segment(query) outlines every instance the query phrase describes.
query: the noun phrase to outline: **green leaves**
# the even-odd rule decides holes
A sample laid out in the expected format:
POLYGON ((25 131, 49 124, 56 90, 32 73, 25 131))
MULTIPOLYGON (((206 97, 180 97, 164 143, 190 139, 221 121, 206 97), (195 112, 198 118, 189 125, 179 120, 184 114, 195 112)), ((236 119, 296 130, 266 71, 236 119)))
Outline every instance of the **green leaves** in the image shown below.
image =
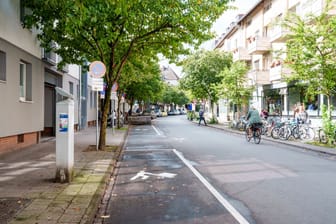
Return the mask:
POLYGON ((222 78, 220 74, 225 68, 230 67, 232 62, 232 58, 230 54, 218 50, 210 51, 203 51, 196 52, 196 53, 185 60, 183 64, 183 70, 185 74, 181 81, 181 86, 185 89, 190 90, 195 97, 200 98, 210 98, 215 101, 218 99, 218 92, 216 86, 220 83, 222 78))
POLYGON ((220 95, 228 99, 235 104, 239 105, 246 104, 251 96, 252 92, 255 87, 253 86, 246 86, 247 81, 246 74, 248 69, 246 64, 243 62, 238 61, 233 63, 231 67, 225 69, 221 72, 222 80, 222 81, 218 87, 220 95))
POLYGON ((314 15, 312 14, 301 17, 297 15, 288 15, 282 24, 285 27, 290 31, 289 39, 286 43, 286 61, 290 63, 286 64, 291 68, 293 72, 291 76, 287 78, 287 82, 294 81, 301 83, 306 83, 307 95, 323 94, 330 97, 333 93, 332 91, 336 88, 336 81, 335 74, 336 64, 335 60, 336 56, 335 46, 336 40, 336 17, 328 13, 330 1, 327 1, 327 5, 323 12, 319 15, 314 15))

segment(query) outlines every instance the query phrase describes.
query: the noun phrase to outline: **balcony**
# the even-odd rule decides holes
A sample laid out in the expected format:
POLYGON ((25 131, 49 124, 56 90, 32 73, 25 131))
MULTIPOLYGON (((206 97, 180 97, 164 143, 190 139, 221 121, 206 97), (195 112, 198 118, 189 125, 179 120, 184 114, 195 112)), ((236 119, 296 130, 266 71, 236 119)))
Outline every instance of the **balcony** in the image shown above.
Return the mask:
POLYGON ((233 51, 233 61, 250 61, 252 58, 250 54, 249 56, 247 49, 243 47, 239 47, 233 51))
POLYGON ((270 68, 269 73, 269 79, 271 82, 276 81, 278 81, 282 79, 282 77, 290 75, 291 73, 290 69, 280 64, 270 68))
POLYGON ((262 37, 258 36, 256 37, 252 37, 248 38, 248 53, 251 54, 263 54, 270 51, 271 49, 271 43, 268 37, 262 37))
POLYGON ((69 65, 67 64, 63 66, 60 70, 65 73, 69 73, 69 65))
POLYGON ((42 60, 52 66, 55 66, 57 64, 56 57, 56 53, 55 53, 51 51, 47 51, 46 49, 42 49, 42 60))
POLYGON ((279 25, 274 27, 270 30, 270 32, 269 39, 271 43, 283 43, 285 42, 287 38, 287 34, 289 34, 289 31, 285 28, 284 28, 279 25))
POLYGON ((260 85, 270 84, 270 74, 268 70, 250 70, 247 75, 247 78, 252 81, 253 84, 262 84, 260 85))

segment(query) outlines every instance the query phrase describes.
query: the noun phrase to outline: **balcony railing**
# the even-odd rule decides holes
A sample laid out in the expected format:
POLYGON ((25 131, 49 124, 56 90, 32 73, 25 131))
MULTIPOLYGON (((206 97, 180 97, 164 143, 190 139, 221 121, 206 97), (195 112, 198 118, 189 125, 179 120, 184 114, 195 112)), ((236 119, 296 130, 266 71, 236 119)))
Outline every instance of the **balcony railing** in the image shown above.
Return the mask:
POLYGON ((276 65, 278 66, 271 67, 269 71, 269 79, 271 82, 276 81, 278 81, 282 79, 282 77, 287 76, 291 74, 291 70, 288 68, 282 65, 276 65))
POLYGON ((247 40, 248 42, 248 53, 251 54, 263 54, 270 51, 271 49, 271 43, 268 37, 262 37, 258 36, 256 37, 252 37, 247 40))
POLYGON ((249 56, 247 49, 243 47, 240 47, 236 48, 233 52, 233 61, 250 61, 252 58, 250 54, 249 56))
POLYGON ((42 60, 53 66, 55 66, 57 64, 56 57, 56 53, 55 53, 51 51, 46 51, 46 49, 42 49, 42 60))
POLYGON ((282 27, 279 24, 278 26, 274 26, 270 31, 270 35, 269 36, 270 42, 274 43, 278 43, 285 42, 287 38, 286 37, 289 32, 286 28, 282 27))
POLYGON ((250 70, 247 75, 248 79, 251 80, 253 84, 262 84, 262 85, 266 84, 270 84, 270 75, 269 70, 250 70))

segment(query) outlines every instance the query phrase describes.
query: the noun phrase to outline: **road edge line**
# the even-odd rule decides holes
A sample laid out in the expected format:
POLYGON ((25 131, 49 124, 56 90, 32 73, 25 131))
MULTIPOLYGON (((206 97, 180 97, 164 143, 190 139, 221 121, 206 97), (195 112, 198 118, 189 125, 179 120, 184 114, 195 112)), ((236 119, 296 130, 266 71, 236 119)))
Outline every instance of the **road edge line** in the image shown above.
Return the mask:
POLYGON ((224 206, 237 221, 241 224, 249 224, 249 223, 233 206, 216 190, 200 173, 190 164, 188 160, 185 159, 181 152, 180 152, 175 149, 173 149, 173 151, 183 162, 193 173, 203 184, 219 202, 224 206))

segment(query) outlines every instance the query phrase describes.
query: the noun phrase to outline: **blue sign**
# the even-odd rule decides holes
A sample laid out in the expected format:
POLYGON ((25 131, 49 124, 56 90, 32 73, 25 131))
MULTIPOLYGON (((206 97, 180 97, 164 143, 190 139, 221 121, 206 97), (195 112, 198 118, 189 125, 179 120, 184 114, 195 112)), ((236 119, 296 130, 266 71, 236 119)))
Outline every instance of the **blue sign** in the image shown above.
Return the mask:
POLYGON ((59 132, 67 132, 68 130, 68 114, 62 113, 60 113, 59 116, 59 132))

